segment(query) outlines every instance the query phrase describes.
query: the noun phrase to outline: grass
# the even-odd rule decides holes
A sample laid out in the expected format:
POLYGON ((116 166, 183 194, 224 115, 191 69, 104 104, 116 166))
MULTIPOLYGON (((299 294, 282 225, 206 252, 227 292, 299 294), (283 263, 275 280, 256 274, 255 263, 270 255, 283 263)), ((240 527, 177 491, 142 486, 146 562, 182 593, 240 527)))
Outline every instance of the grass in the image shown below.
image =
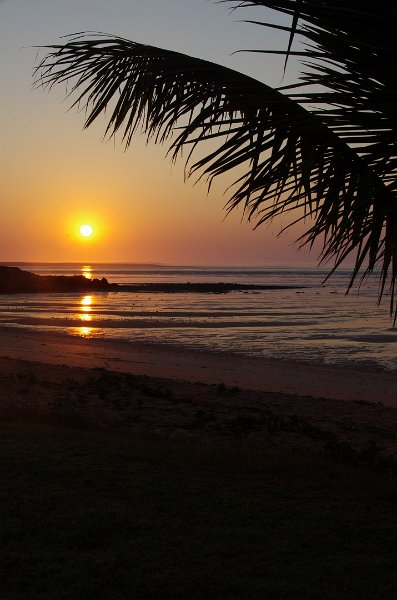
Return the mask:
POLYGON ((39 599, 76 600, 173 599, 281 600, 390 599, 395 597, 397 532, 395 506, 397 490, 396 477, 293 453, 285 449, 257 449, 237 440, 227 445, 148 436, 125 438, 55 426, 17 422, 0 424, 0 509, 1 513, 0 600, 39 599))

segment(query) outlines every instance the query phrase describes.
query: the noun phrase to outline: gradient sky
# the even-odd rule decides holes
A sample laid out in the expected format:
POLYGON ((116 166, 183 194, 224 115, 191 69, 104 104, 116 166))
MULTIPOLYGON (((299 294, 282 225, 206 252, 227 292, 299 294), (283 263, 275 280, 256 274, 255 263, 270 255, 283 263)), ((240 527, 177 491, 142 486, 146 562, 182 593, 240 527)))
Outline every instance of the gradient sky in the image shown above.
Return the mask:
POLYGON ((306 251, 297 251, 291 234, 276 238, 282 224, 277 223, 253 230, 238 211, 224 219, 225 182, 218 182, 208 196, 205 183, 194 186, 192 180, 184 184, 182 160, 172 166, 165 157, 166 147, 147 145, 142 137, 136 136, 128 153, 118 144, 102 142, 104 120, 86 132, 82 130, 83 118, 64 102, 65 90, 60 87, 51 93, 32 89, 32 75, 37 53, 35 46, 58 43, 60 36, 86 30, 106 32, 215 61, 258 78, 272 85, 281 83, 282 62, 262 55, 245 53, 231 54, 237 49, 285 47, 286 38, 279 34, 240 21, 245 18, 267 17, 264 12, 251 9, 232 13, 225 4, 218 4, 213 0, 7 0, 0 0, 1 139, 3 154, 0 166, 1 220, 0 261, 94 261, 157 262, 179 264, 245 265, 316 264, 317 256, 306 251), (85 242, 77 234, 78 226, 84 222, 92 223, 96 229, 96 238, 85 242))

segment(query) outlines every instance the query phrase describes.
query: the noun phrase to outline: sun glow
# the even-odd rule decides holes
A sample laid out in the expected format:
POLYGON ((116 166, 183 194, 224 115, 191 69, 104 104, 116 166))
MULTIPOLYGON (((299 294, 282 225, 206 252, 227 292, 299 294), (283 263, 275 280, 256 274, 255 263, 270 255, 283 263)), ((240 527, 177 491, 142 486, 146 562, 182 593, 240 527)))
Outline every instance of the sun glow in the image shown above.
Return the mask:
POLYGON ((94 231, 93 227, 89 224, 84 224, 82 225, 81 225, 79 230, 81 235, 86 238, 88 238, 92 236, 94 232, 94 231))

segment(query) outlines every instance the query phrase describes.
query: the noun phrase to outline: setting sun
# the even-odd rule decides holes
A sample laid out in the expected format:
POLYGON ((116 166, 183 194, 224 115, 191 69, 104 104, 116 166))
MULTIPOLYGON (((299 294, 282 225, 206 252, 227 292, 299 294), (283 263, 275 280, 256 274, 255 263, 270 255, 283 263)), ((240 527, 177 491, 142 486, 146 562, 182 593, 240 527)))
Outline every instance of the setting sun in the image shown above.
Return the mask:
POLYGON ((93 231, 94 231, 92 226, 88 224, 85 224, 80 227, 80 234, 84 237, 90 237, 93 235, 93 231))

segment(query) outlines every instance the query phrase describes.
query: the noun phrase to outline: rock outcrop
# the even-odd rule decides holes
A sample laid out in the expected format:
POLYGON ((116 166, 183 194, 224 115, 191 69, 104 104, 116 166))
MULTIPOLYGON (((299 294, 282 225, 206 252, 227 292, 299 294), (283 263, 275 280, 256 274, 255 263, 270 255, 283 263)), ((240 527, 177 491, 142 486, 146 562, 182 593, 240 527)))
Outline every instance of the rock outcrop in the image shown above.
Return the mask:
POLYGON ((109 284, 106 278, 98 279, 88 279, 82 275, 66 276, 42 276, 26 271, 22 270, 17 267, 0 266, 0 293, 6 294, 17 293, 78 292, 109 291, 116 291, 118 288, 117 284, 109 284))

